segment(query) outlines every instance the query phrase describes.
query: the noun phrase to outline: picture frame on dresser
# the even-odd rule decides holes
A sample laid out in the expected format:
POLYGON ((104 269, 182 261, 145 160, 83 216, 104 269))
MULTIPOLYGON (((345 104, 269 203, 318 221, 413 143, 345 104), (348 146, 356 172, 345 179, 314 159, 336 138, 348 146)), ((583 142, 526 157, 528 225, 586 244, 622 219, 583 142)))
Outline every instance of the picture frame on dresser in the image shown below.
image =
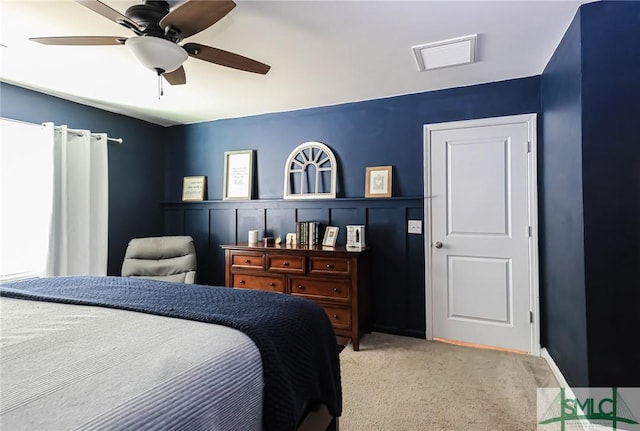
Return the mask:
POLYGON ((339 229, 339 227, 333 226, 327 226, 325 230, 323 239, 322 244, 322 246, 334 247, 336 245, 339 229))
POLYGON ((238 150, 236 151, 224 151, 224 177, 223 200, 252 200, 254 161, 254 150, 238 150))

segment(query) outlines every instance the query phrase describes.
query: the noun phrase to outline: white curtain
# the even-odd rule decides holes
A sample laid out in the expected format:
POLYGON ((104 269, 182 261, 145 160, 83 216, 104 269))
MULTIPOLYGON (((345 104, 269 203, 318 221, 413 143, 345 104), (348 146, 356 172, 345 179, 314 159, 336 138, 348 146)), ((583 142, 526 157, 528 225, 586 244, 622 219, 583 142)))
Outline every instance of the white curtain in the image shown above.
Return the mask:
POLYGON ((65 126, 55 126, 51 123, 46 123, 45 127, 54 129, 54 170, 52 212, 49 247, 45 274, 49 276, 70 275, 106 275, 107 267, 108 235, 108 169, 107 134, 93 134, 89 131, 69 129, 65 126))

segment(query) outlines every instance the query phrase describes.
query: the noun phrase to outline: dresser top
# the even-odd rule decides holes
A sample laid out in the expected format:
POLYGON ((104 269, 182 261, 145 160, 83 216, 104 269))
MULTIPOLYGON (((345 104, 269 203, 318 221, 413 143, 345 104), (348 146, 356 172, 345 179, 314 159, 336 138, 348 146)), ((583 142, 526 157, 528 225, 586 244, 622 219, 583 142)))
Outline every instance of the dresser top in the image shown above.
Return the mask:
POLYGON ((270 245, 266 246, 261 242, 255 243, 242 242, 235 244, 224 244, 220 245, 221 248, 226 249, 242 250, 264 252, 269 252, 273 251, 277 252, 298 253, 309 254, 310 252, 313 254, 346 254, 361 254, 369 251, 372 247, 360 247, 354 248, 343 245, 337 245, 333 247, 318 245, 281 244, 275 245, 270 245))

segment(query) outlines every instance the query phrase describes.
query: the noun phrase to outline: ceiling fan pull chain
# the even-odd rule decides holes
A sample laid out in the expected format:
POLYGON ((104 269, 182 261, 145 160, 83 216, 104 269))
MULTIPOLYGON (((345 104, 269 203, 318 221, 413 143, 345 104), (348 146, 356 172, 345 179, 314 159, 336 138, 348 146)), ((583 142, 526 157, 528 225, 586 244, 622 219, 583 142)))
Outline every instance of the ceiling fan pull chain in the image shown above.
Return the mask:
POLYGON ((164 95, 163 88, 162 76, 161 69, 156 69, 158 78, 158 101, 164 95))

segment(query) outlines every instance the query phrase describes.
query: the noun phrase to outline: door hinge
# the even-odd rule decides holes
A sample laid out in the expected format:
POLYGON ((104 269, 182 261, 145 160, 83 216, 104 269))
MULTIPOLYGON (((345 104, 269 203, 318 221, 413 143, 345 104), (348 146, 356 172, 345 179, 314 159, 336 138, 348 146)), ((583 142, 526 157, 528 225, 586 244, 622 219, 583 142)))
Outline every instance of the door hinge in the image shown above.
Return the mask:
POLYGON ((527 152, 529 153, 531 152, 531 148, 532 146, 531 141, 527 141, 527 152))
POLYGON ((532 237, 532 227, 530 226, 528 226, 528 236, 531 237, 532 237))
POLYGON ((533 323, 533 312, 531 311, 530 310, 529 315, 530 323, 533 323))

